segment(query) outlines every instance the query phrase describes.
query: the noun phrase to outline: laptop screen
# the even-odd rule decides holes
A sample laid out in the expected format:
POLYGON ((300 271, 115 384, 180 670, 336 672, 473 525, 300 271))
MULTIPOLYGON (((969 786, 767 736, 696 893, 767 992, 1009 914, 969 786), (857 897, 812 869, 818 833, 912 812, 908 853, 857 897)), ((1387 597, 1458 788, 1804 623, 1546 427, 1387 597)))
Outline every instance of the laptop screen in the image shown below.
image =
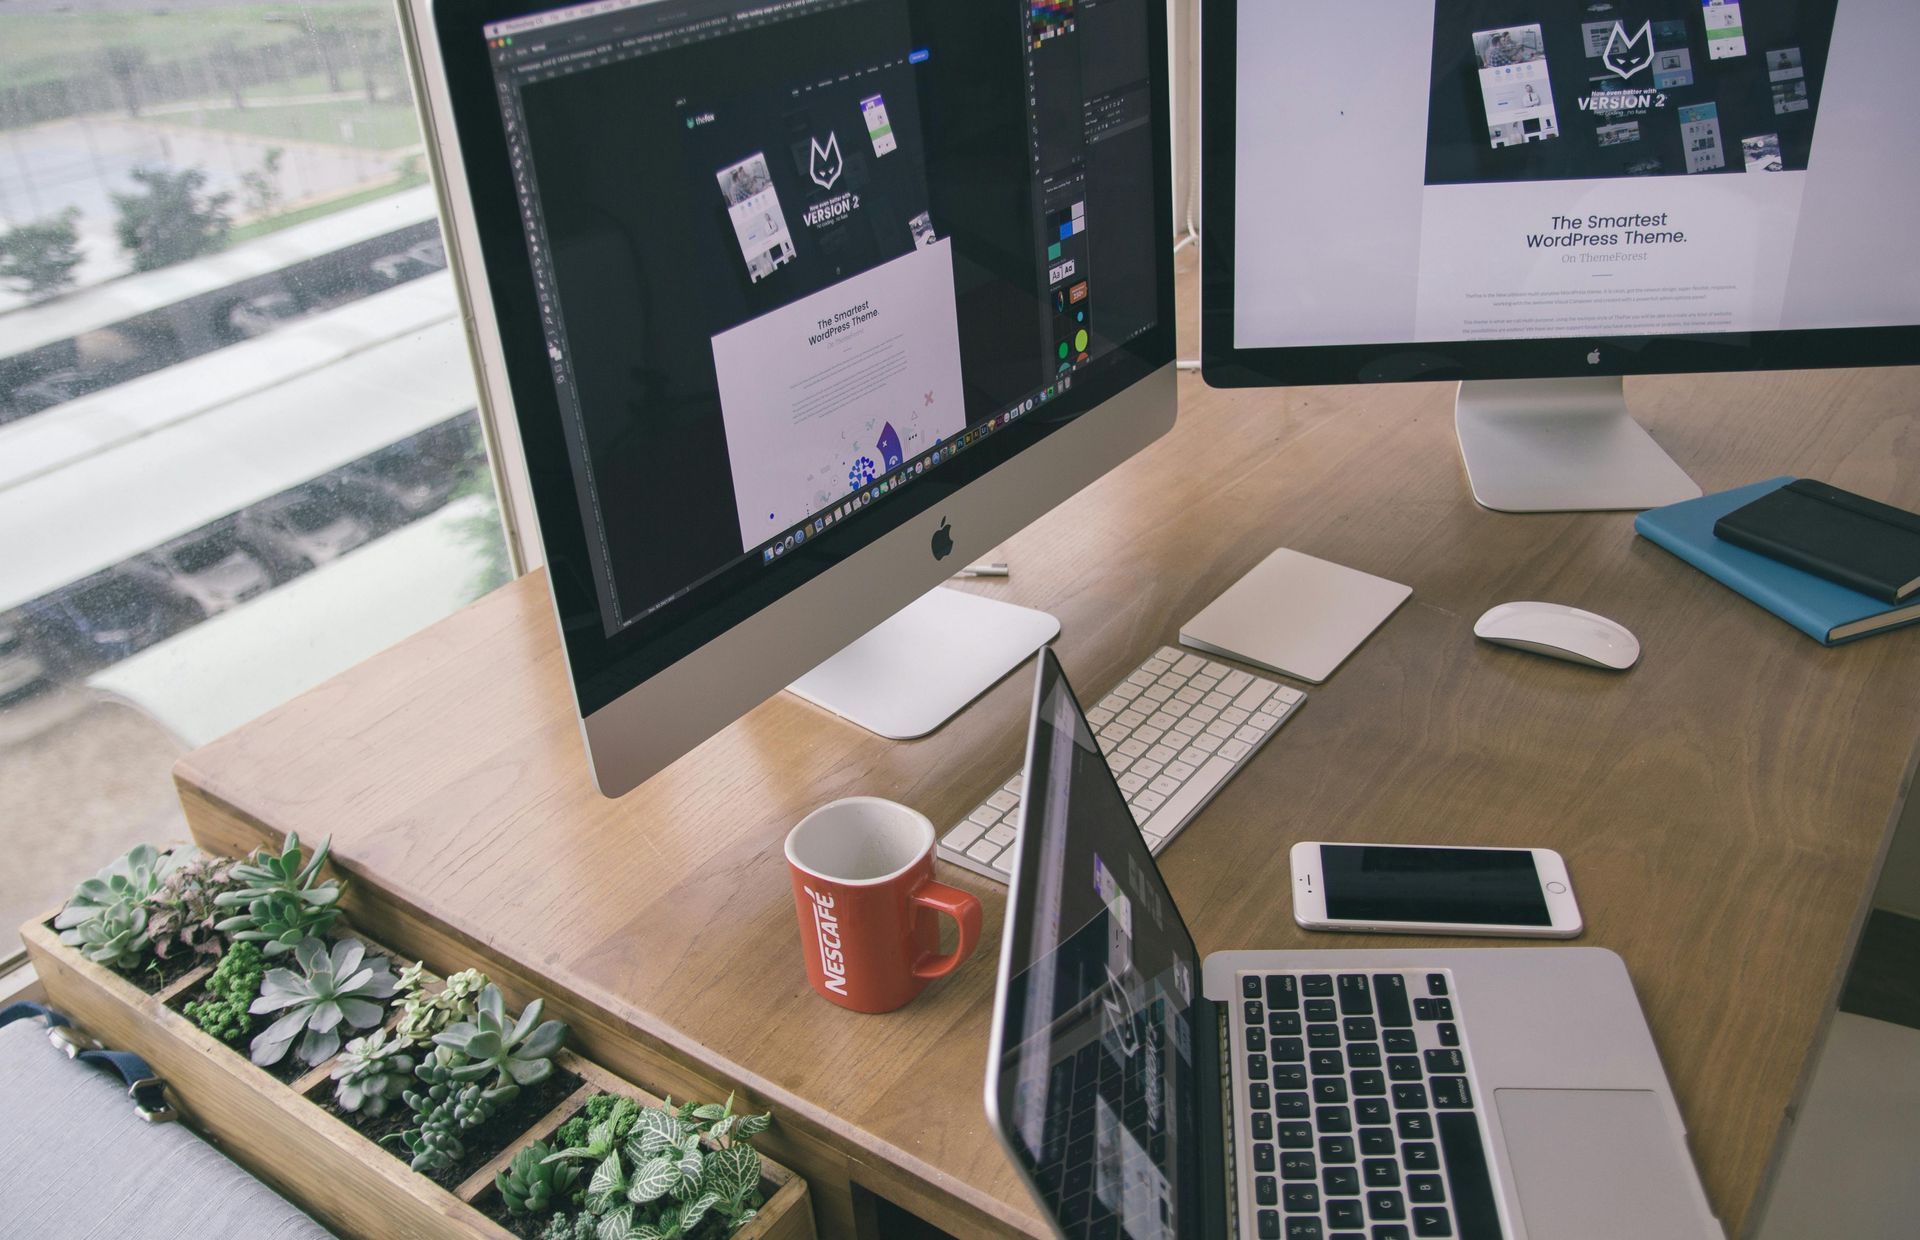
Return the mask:
POLYGON ((1199 995, 1201 960, 1053 653, 1041 650, 1020 841, 1012 879, 988 1090, 990 1111, 1018 1165, 1066 1235, 1117 1235, 1149 1240, 1201 1235, 1225 1183, 1217 1139, 1205 1141, 1209 1116, 1218 1117, 1221 1066, 1216 1019, 1199 995))

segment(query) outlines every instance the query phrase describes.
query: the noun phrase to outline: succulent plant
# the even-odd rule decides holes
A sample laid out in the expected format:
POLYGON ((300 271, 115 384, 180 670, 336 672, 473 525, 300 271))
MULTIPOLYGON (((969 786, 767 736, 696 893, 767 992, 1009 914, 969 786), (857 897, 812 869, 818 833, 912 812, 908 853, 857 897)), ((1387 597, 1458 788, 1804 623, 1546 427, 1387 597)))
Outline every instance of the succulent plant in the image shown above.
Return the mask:
MULTIPOLYGON (((298 971, 280 967, 265 973, 260 996, 249 1007, 250 1014, 284 1013, 250 1043, 252 1062, 266 1067, 280 1061, 299 1037, 298 1057, 309 1065, 318 1065, 340 1049, 342 1024, 353 1029, 369 1029, 379 1024, 385 1011, 384 1001, 392 996, 396 983, 385 957, 366 958, 366 946, 357 939, 342 939, 330 948, 320 939, 308 938, 292 948, 298 971)), ((271 943, 264 950, 271 955, 271 943)))
POLYGON ((522 1215, 546 1213, 567 1202, 580 1173, 579 1165, 565 1162, 549 1163, 545 1161, 552 1150, 545 1142, 537 1140, 518 1152, 506 1170, 496 1176, 495 1184, 510 1213, 522 1215))
MULTIPOLYGON (((151 845, 143 844, 133 848, 78 886, 54 922, 54 928, 63 931, 73 930, 117 906, 143 906, 155 893, 172 870, 198 855, 194 848, 182 848, 164 854, 151 845)), ((63 936, 63 941, 73 944, 79 940, 63 936)))
POLYGON ((77 948, 88 960, 117 969, 130 972, 138 967, 149 947, 148 914, 144 906, 133 901, 108 905, 60 934, 61 941, 77 948))
POLYGON ((266 968, 264 955, 255 943, 238 941, 228 948, 204 986, 205 998, 187 1003, 183 1012, 206 1032, 222 1041, 233 1043, 251 1031, 254 1022, 248 1008, 259 994, 266 968))
POLYGON ((406 1052, 406 1043, 390 1039, 386 1030, 380 1029, 371 1035, 351 1039, 342 1051, 330 1077, 336 1082, 335 1101, 344 1112, 364 1112, 375 1117, 383 1115, 391 1103, 400 1099, 415 1067, 415 1058, 406 1052))
POLYGON ((508 1020, 501 990, 489 983, 479 995, 473 1020, 452 1024, 432 1038, 435 1044, 463 1060, 452 1069, 454 1079, 466 1082, 492 1079, 491 1091, 505 1102, 517 1094, 520 1087, 544 1081, 553 1071, 552 1057, 560 1048, 568 1032, 566 1024, 556 1020, 539 1022, 544 1000, 531 1001, 517 1020, 508 1020))
POLYGON ((232 859, 197 855, 172 869, 146 902, 150 910, 149 931, 155 955, 164 960, 183 955, 219 956, 223 947, 215 926, 220 916, 215 900, 218 895, 235 887, 232 859))
POLYGON ((444 1048, 435 1051, 414 1070, 424 1089, 404 1092, 403 1097, 419 1124, 387 1139, 400 1139, 413 1155, 410 1165, 417 1172, 431 1174, 455 1166, 466 1152, 460 1135, 486 1122, 503 1101, 477 1082, 464 1083, 453 1076, 460 1057, 444 1048))
POLYGON ((439 991, 427 993, 424 964, 417 963, 403 968, 398 980, 402 1014, 395 1033, 402 1041, 415 1045, 429 1045, 435 1035, 454 1023, 471 1020, 475 1013, 478 996, 490 983, 488 977, 474 968, 450 975, 439 991))
POLYGON ((256 851, 248 862, 235 864, 230 874, 236 888, 217 894, 214 904, 222 910, 239 910, 216 924, 217 929, 237 940, 262 942, 266 956, 278 956, 293 950, 306 938, 323 936, 339 915, 337 903, 344 889, 341 880, 314 881, 329 855, 330 837, 323 840, 310 859, 304 860, 297 833, 289 833, 282 851, 276 854, 265 848, 256 851))

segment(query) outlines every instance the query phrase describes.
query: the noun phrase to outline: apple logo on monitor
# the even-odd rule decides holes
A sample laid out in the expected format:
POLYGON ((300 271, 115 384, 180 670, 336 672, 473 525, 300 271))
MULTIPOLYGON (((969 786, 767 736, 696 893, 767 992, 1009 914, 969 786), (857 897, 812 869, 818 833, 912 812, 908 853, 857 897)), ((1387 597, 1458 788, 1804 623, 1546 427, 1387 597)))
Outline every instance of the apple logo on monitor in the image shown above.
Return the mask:
POLYGON ((937 560, 945 559, 952 551, 954 545, 949 525, 943 515, 939 528, 933 533, 931 540, 931 548, 933 556, 937 560))
POLYGON ((1587 356, 1587 362, 1591 365, 1599 365, 1601 362, 1601 352, 1600 348, 1596 347, 1591 350, 1587 356))

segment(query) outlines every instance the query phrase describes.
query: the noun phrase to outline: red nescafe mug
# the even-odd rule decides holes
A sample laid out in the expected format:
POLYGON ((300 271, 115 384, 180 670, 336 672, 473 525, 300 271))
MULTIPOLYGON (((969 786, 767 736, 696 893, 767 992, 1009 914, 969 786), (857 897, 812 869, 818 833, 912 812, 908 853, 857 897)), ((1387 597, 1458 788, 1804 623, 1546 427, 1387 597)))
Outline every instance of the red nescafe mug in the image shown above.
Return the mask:
POLYGON ((934 881, 932 859, 936 836, 930 820, 915 811, 879 797, 852 797, 826 804, 808 815, 788 834, 785 844, 800 925, 803 956, 810 983, 825 999, 856 1011, 875 1013, 897 1010, 918 995, 928 981, 954 971, 977 947, 983 915, 979 900, 968 893, 934 881), (952 954, 939 953, 939 915, 944 913, 958 924, 958 942, 952 954))

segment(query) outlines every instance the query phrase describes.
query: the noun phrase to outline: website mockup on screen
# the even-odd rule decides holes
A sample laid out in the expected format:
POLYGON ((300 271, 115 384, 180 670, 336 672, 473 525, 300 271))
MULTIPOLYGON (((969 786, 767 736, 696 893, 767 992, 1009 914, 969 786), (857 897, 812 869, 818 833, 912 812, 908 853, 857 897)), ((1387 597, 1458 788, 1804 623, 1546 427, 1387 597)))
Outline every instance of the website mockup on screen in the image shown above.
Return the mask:
POLYGON ((1920 42, 1920 7, 1909 0, 1655 0, 1649 3, 1542 0, 1537 4, 1243 0, 1238 8, 1233 345, 1242 348, 1721 333, 1920 324, 1920 250, 1907 219, 1920 192, 1920 116, 1910 85, 1920 42))

